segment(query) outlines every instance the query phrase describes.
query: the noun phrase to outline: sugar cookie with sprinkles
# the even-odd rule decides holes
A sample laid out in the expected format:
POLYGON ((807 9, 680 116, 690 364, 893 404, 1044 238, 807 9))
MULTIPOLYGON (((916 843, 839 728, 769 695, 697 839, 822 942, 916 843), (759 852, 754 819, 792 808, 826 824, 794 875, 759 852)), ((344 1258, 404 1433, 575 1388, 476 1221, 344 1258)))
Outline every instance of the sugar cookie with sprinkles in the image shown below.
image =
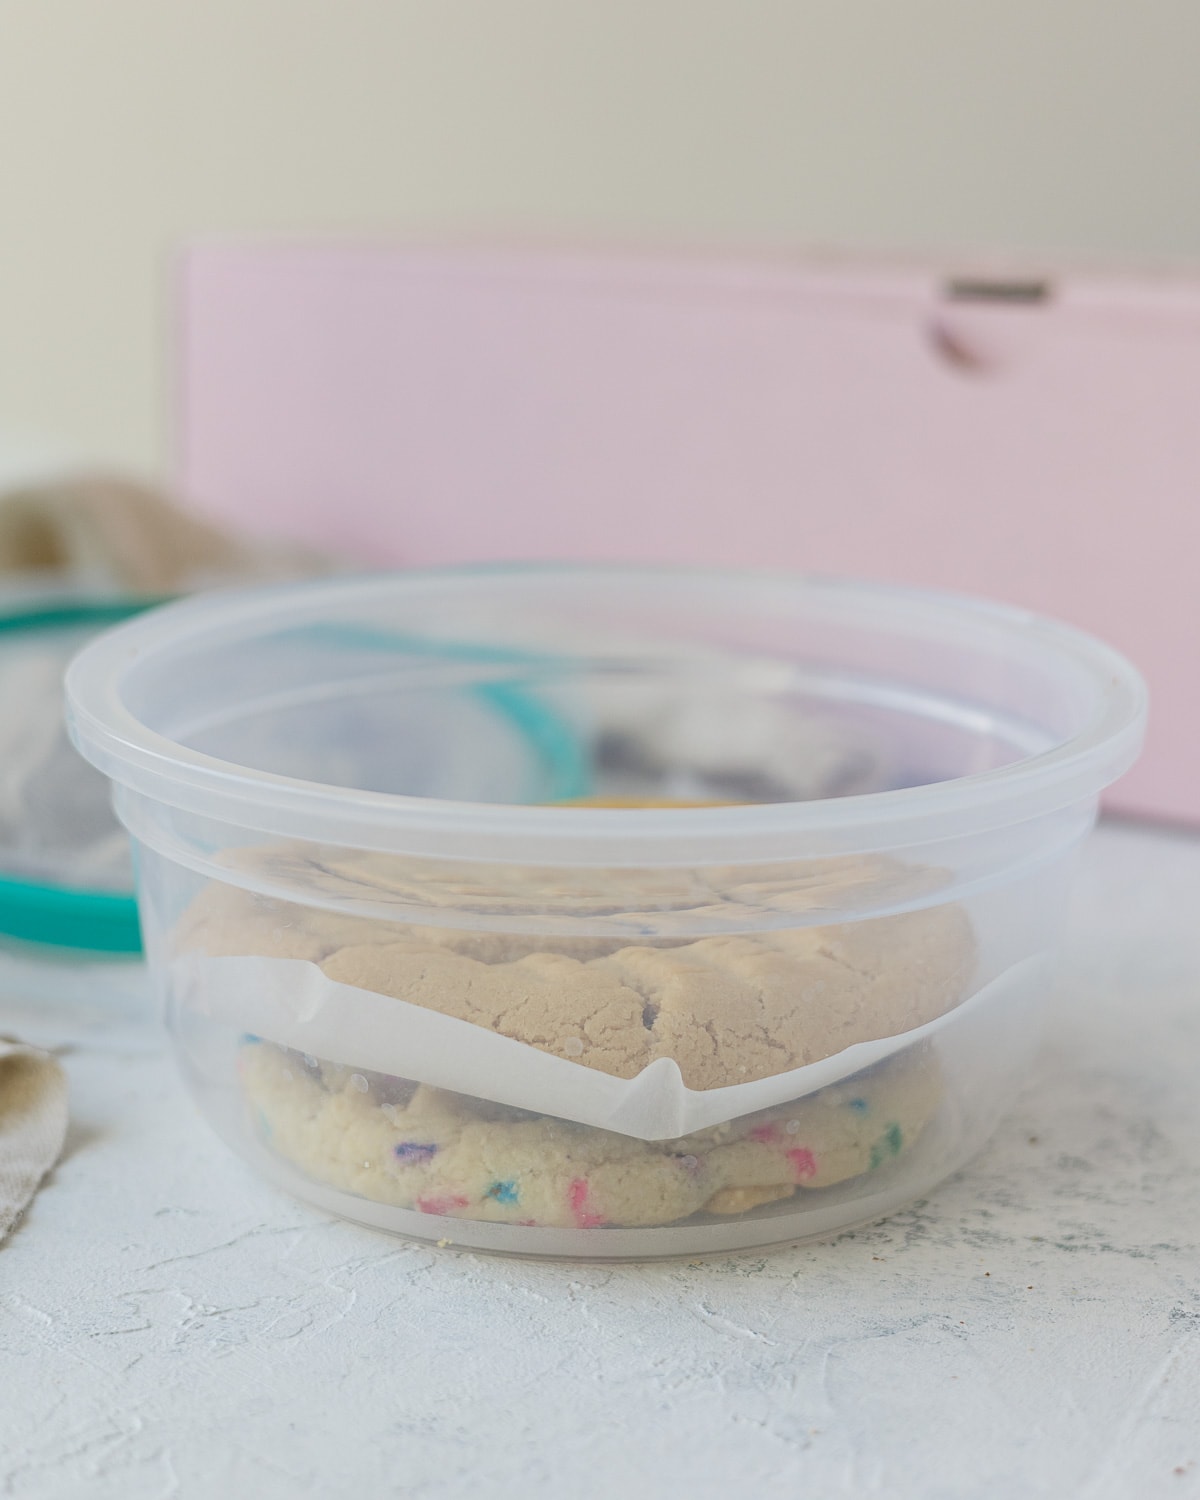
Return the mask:
POLYGON ((729 1216, 878 1170, 911 1148, 936 1109, 942 1092, 933 1050, 923 1046, 799 1101, 671 1141, 652 1142, 479 1100, 391 1076, 327 1063, 249 1036, 240 1050, 240 1077, 262 1143, 316 1181, 382 1203, 431 1215, 551 1228, 651 1227, 672 1223, 701 1212, 729 1216))

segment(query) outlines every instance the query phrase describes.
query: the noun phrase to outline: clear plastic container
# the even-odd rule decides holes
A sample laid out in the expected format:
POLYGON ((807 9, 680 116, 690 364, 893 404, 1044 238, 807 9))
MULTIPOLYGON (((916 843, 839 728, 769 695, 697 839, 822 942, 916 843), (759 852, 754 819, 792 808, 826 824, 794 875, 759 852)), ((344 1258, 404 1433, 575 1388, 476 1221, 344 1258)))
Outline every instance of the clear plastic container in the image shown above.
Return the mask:
POLYGON ((1028 1072, 1074 854, 1094 821, 1099 793, 1135 758, 1144 729, 1145 690, 1126 661, 1082 634, 1014 610, 947 596, 788 576, 624 568, 508 567, 311 584, 174 604, 108 633, 78 656, 67 677, 72 732, 82 752, 114 781, 117 812, 134 837, 146 952, 188 1084, 217 1131, 269 1176, 320 1207, 397 1233, 499 1251, 594 1258, 693 1255, 824 1235, 880 1216, 928 1190, 976 1153, 1028 1072))

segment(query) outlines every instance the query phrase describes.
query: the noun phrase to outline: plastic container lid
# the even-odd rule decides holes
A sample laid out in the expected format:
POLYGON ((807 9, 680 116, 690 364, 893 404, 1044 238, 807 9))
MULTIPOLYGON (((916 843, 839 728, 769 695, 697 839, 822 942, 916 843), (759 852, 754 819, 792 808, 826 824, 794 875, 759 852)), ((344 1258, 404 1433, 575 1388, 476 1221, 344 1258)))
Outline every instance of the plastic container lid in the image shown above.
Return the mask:
POLYGON ((72 732, 84 755, 118 784, 156 802, 263 833, 437 857, 583 865, 725 862, 896 848, 1001 829, 1095 797, 1135 759, 1144 731, 1146 693, 1138 673, 1118 652, 1074 629, 1017 609, 951 595, 791 575, 675 569, 549 565, 447 570, 301 584, 248 594, 205 595, 125 624, 90 644, 71 666, 67 681, 72 732), (429 622, 428 639, 399 669, 419 684, 432 655, 461 658, 464 676, 490 658, 457 638, 494 639, 510 656, 515 641, 532 641, 548 671, 572 662, 574 619, 584 640, 590 622, 602 618, 610 636, 628 618, 648 637, 659 627, 685 644, 703 635, 763 654, 775 644, 780 670, 802 674, 824 652, 837 668, 820 676, 819 691, 878 708, 903 694, 903 712, 928 720, 953 719, 959 730, 1002 720, 1014 749, 1006 763, 870 793, 812 800, 677 810, 569 808, 410 795, 282 774, 196 749, 182 683, 196 683, 195 724, 220 712, 223 662, 272 684, 266 662, 288 666, 293 697, 305 691, 314 640, 337 650, 339 632, 359 650, 363 635, 398 640, 429 622))

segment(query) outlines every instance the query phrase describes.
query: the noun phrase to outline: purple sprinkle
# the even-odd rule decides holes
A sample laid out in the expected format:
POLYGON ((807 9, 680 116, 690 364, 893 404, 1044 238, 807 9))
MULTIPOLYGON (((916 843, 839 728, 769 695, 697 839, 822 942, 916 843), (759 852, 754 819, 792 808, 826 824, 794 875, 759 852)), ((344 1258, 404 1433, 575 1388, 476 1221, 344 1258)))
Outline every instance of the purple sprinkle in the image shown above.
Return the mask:
POLYGON ((400 1142, 394 1148, 394 1155, 398 1161, 411 1164, 427 1161, 435 1155, 438 1149, 434 1143, 400 1142))

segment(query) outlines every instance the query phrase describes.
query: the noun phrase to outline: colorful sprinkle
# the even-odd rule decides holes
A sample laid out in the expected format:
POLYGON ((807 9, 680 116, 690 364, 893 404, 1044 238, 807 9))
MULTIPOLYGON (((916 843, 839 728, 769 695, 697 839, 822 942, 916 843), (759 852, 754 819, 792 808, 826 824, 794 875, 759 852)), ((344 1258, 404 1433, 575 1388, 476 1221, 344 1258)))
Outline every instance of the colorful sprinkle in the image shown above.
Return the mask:
POLYGON ((866 1098, 856 1097, 846 1101, 846 1107, 860 1113, 866 1113, 870 1107, 866 1098))
POLYGON ((679 1155, 675 1158, 684 1169, 691 1173, 697 1172, 701 1166, 701 1161, 697 1156, 690 1154, 679 1155))
POLYGON ((397 1161, 407 1164, 414 1164, 428 1161, 437 1153, 438 1147, 431 1143, 409 1142, 400 1142, 393 1149, 394 1155, 397 1161))
POLYGON ((792 1165, 797 1181, 804 1181, 812 1178, 817 1174, 818 1168, 816 1160, 812 1152, 806 1148, 796 1148, 787 1151, 787 1156, 792 1165))
POLYGON ((437 1215, 445 1215, 467 1206, 468 1198, 457 1195, 444 1195, 442 1196, 424 1197, 417 1199, 417 1209, 423 1213, 437 1215))
POLYGON ((262 1042, 262 1038, 255 1034, 247 1032, 242 1034, 241 1041, 244 1044, 258 1044, 262 1042))
POLYGON ((882 1137, 872 1146, 869 1164, 871 1171, 877 1168, 890 1156, 898 1155, 903 1145, 903 1136, 901 1128, 898 1123, 892 1123, 887 1128, 882 1137))
POLYGON ((353 1073, 350 1078, 350 1082, 352 1086, 357 1092, 366 1093, 369 1088, 369 1083, 365 1076, 359 1073, 353 1073))
POLYGON ((749 1133, 752 1140, 764 1143, 773 1143, 779 1140, 780 1131, 777 1125, 773 1123, 765 1123, 753 1128, 749 1133))
POLYGON ((586 1209, 589 1191, 586 1179, 573 1179, 568 1190, 568 1202, 578 1227, 587 1228, 600 1227, 604 1222, 604 1217, 586 1209))
POLYGON ((509 1204, 518 1202, 518 1191, 515 1181, 496 1181, 485 1192, 484 1197, 492 1199, 500 1203, 509 1204))

